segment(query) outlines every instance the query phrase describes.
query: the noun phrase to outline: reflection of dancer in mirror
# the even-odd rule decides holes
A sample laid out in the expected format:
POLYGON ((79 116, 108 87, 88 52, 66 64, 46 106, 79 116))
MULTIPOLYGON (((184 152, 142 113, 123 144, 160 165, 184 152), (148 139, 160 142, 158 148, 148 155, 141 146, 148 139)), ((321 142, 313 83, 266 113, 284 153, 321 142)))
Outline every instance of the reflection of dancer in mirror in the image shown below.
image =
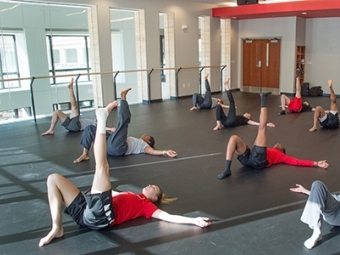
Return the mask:
MULTIPOLYGON (((211 90, 210 85, 208 79, 209 74, 206 74, 205 79, 205 85, 206 91, 204 97, 202 97, 202 95, 195 93, 193 94, 192 99, 193 105, 190 109, 190 111, 201 109, 211 109, 216 107, 217 105, 218 104, 223 105, 223 101, 219 98, 212 97, 211 94, 211 90)), ((224 105, 225 108, 227 108, 230 106, 224 105)))
MULTIPOLYGON (((230 90, 229 89, 229 84, 230 78, 228 78, 224 83, 225 88, 229 102, 229 109, 227 117, 223 111, 224 105, 217 104, 216 109, 216 125, 213 129, 214 131, 222 129, 222 126, 227 127, 234 127, 244 125, 255 125, 259 127, 260 123, 252 120, 251 115, 251 114, 246 112, 245 114, 241 115, 236 115, 236 109, 234 99, 232 94, 230 90)), ((276 126, 272 123, 267 123, 267 126, 271 127, 275 127, 276 126)))
POLYGON ((332 80, 328 80, 328 86, 330 90, 330 99, 331 103, 330 106, 330 110, 325 110, 320 106, 315 107, 314 118, 313 127, 308 130, 312 132, 317 130, 317 123, 319 122, 322 127, 327 128, 333 129, 337 129, 339 126, 338 108, 336 102, 336 97, 335 93, 333 89, 332 80))
POLYGON ((149 185, 144 188, 140 194, 135 194, 131 192, 121 192, 113 191, 110 181, 109 166, 107 159, 106 136, 106 121, 111 109, 107 107, 96 110, 97 119, 96 136, 94 142, 94 154, 96 165, 92 186, 90 190, 83 194, 76 186, 67 179, 59 174, 55 173, 50 175, 47 180, 47 190, 51 216, 52 220, 52 229, 39 243, 40 247, 48 244, 54 239, 59 238, 64 236, 64 230, 62 224, 62 215, 63 203, 66 207, 65 212, 69 214, 75 221, 78 225, 89 228, 93 230, 97 230, 119 224, 123 222, 143 216, 147 218, 154 218, 174 223, 185 224, 193 224, 202 227, 208 227, 211 223, 208 218, 198 217, 193 218, 177 215, 172 215, 162 210, 158 209, 154 203, 158 202, 169 203, 177 199, 167 197, 158 186, 153 185, 149 185))
MULTIPOLYGON (((176 157, 177 153, 172 150, 156 150, 153 148, 155 143, 155 139, 151 136, 144 134, 139 138, 128 136, 128 126, 130 122, 131 116, 128 103, 126 99, 127 94, 131 88, 121 91, 121 99, 120 106, 118 112, 118 124, 116 130, 112 134, 107 133, 107 149, 108 155, 113 156, 121 156, 133 154, 139 154, 144 153, 152 155, 166 155, 170 157, 176 157)), ((89 125, 91 126, 86 127, 82 136, 80 144, 83 146, 83 150, 82 155, 72 162, 79 163, 83 161, 89 160, 89 151, 95 138, 96 130, 95 126, 89 125)))
POLYGON ((219 180, 225 178, 231 175, 231 165, 234 152, 239 156, 237 158, 241 164, 247 167, 255 169, 262 169, 280 163, 299 166, 303 166, 327 168, 328 164, 325 160, 319 161, 303 160, 291 157, 285 154, 285 148, 279 143, 274 146, 274 148, 267 148, 267 125, 268 112, 266 104, 266 96, 270 93, 260 94, 261 99, 260 124, 258 128, 258 132, 252 149, 251 150, 240 137, 236 135, 232 135, 229 139, 226 151, 226 165, 224 171, 218 175, 219 180))
MULTIPOLYGON (((68 85, 69 93, 70 96, 71 110, 69 118, 65 113, 60 110, 54 110, 51 122, 50 127, 48 130, 41 134, 43 136, 50 135, 54 135, 54 130, 58 120, 60 120, 65 129, 66 129, 71 132, 78 132, 84 130, 87 126, 92 125, 96 125, 96 119, 89 119, 81 118, 79 115, 79 111, 77 102, 74 94, 73 85, 74 79, 73 81, 73 77, 68 85)), ((114 128, 107 128, 107 130, 112 132, 116 129, 114 128)))
POLYGON ((305 188, 301 184, 296 184, 296 187, 290 189, 291 191, 308 195, 309 196, 304 209, 301 217, 301 221, 309 225, 309 227, 313 230, 313 234, 304 242, 304 246, 309 249, 312 249, 318 242, 322 240, 321 229, 323 219, 331 225, 336 226, 340 226, 340 195, 331 194, 327 188, 325 184, 320 181, 314 181, 311 187, 310 191, 305 188))
POLYGON ((284 94, 281 95, 281 105, 282 111, 278 115, 282 115, 286 114, 285 108, 287 107, 290 112, 295 113, 303 112, 308 111, 313 111, 316 109, 311 107, 308 101, 302 101, 301 90, 300 78, 299 78, 302 71, 302 69, 297 69, 296 72, 296 84, 295 82, 296 89, 296 93, 293 99, 291 99, 287 96, 284 94))

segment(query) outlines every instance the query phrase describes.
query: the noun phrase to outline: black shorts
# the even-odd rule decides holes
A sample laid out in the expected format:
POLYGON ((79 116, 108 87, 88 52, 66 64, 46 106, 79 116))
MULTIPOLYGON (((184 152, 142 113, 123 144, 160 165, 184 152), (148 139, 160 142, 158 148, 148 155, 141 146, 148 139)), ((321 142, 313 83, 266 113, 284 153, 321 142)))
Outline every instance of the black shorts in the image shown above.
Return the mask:
POLYGON ((246 151, 241 156, 240 154, 237 158, 241 164, 247 167, 253 168, 256 169, 261 169, 265 168, 266 164, 267 164, 266 153, 267 148, 265 147, 258 146, 254 145, 254 146, 251 150, 247 147, 246 151))
POLYGON ((80 191, 79 194, 77 196, 68 207, 67 206, 64 210, 65 213, 70 215, 77 224, 84 227, 85 225, 83 221, 83 213, 86 207, 86 201, 84 196, 80 191))
POLYGON ((112 205, 112 192, 113 191, 109 190, 102 193, 90 194, 92 193, 86 192, 84 195, 87 205, 83 213, 83 220, 85 225, 89 228, 95 230, 101 229, 109 226, 113 223, 115 216, 112 205))
POLYGON ((327 116, 325 120, 321 122, 320 121, 320 125, 326 128, 328 128, 335 129, 339 127, 339 123, 338 112, 336 114, 328 113, 327 112, 327 116))
POLYGON ((107 227, 114 221, 114 212, 112 206, 112 197, 111 190, 101 193, 94 194, 90 194, 89 191, 84 194, 80 193, 77 196, 67 208, 65 208, 64 212, 70 215, 77 224, 81 226, 96 230, 107 227))
POLYGON ((68 116, 66 119, 62 124, 62 126, 64 126, 68 131, 73 132, 79 132, 81 129, 81 124, 79 120, 79 116, 77 116, 70 119, 68 116))

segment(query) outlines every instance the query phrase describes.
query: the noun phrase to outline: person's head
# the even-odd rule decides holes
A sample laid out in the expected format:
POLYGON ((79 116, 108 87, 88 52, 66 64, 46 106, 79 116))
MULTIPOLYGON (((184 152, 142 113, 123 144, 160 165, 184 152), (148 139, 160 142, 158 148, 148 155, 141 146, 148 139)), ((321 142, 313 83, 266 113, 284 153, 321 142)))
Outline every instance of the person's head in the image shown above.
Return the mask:
POLYGON ((148 199, 152 202, 155 203, 168 204, 178 199, 175 197, 170 197, 163 193, 163 191, 158 186, 154 185, 148 185, 142 189, 142 192, 145 196, 148 199))
POLYGON ((224 104, 223 100, 219 98, 218 97, 217 102, 220 104, 224 104))
POLYGON ((251 114, 247 112, 246 112, 243 116, 248 119, 251 120, 251 114))
POLYGON ((310 106, 310 103, 308 101, 304 101, 303 104, 303 105, 308 106, 310 106))
POLYGON ((285 154, 286 154, 286 152, 285 147, 280 143, 278 143, 274 145, 274 149, 275 148, 279 150, 285 154))
POLYGON ((144 134, 141 136, 141 139, 145 142, 151 147, 153 148, 155 144, 155 140, 154 137, 144 134))

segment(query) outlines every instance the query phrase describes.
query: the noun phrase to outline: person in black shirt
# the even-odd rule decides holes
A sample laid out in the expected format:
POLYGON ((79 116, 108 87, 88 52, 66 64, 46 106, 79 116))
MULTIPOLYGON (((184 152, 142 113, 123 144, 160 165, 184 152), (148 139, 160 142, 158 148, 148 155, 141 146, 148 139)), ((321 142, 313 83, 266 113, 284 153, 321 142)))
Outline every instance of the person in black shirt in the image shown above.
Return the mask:
MULTIPOLYGON (((255 125, 259 127, 260 123, 252 120, 251 115, 251 114, 246 112, 245 114, 241 115, 236 115, 236 109, 234 100, 231 92, 229 89, 229 82, 230 78, 228 78, 224 83, 227 94, 229 101, 229 109, 227 117, 223 111, 224 105, 220 104, 219 103, 216 107, 216 125, 213 130, 219 130, 222 128, 222 124, 225 127, 234 127, 244 125, 255 125)), ((275 127, 275 124, 271 123, 267 123, 268 128, 269 127, 275 127)))

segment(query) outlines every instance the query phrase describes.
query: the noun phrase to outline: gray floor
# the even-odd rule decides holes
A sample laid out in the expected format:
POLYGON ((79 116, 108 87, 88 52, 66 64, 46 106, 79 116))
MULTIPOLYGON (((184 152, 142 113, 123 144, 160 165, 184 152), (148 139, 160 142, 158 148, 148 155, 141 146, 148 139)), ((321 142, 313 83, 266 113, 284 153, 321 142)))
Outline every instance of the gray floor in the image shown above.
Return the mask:
MULTIPOLYGON (((157 149, 172 149, 178 152, 178 158, 173 158, 144 155, 136 155, 118 158, 109 158, 113 189, 137 191, 149 184, 157 184, 168 194, 180 198, 175 203, 160 207, 170 213, 191 216, 207 216, 213 220, 213 225, 206 229, 188 225, 179 225, 140 218, 110 229, 99 231, 90 231, 78 227, 69 216, 63 215, 65 236, 42 248, 38 247, 39 239, 48 233, 51 225, 45 182, 50 173, 57 172, 67 176, 83 191, 91 186, 94 169, 93 153, 91 151, 91 160, 80 164, 72 164, 73 160, 79 156, 82 150, 79 144, 81 133, 68 133, 58 124, 55 136, 41 137, 40 134, 48 128, 50 118, 38 119, 36 124, 32 121, 1 125, 0 164, 0 250, 2 254, 200 254, 340 254, 340 228, 324 224, 322 229, 323 241, 312 250, 304 249, 303 242, 311 235, 311 230, 299 220, 307 196, 289 191, 297 182, 308 187, 315 180, 323 180, 333 193, 340 190, 340 172, 337 146, 340 141, 339 130, 322 130, 312 133, 308 131, 312 124, 313 112, 278 116, 280 100, 278 96, 273 95, 268 98, 269 121, 276 123, 276 128, 268 128, 268 147, 280 142, 286 146, 287 154, 304 159, 320 160, 325 159, 330 163, 329 169, 310 168, 280 165, 259 171, 245 168, 235 159, 232 165, 232 177, 219 181, 216 176, 223 170, 225 162, 225 150, 228 139, 232 134, 239 134, 251 147, 257 132, 257 126, 248 126, 212 131, 215 124, 215 110, 189 112, 191 98, 141 105, 131 105, 132 119, 129 130, 130 135, 139 136, 145 133, 155 136, 157 149)), ((259 95, 250 93, 234 92, 238 114, 248 111, 258 120, 259 110, 259 95)), ((314 105, 329 107, 329 97, 307 98, 314 105)), ((109 117, 108 125, 115 126, 117 113, 115 110, 109 117)), ((83 117, 94 117, 94 112, 86 112, 83 117)), ((223 99, 227 101, 226 94, 219 94, 223 99)))

